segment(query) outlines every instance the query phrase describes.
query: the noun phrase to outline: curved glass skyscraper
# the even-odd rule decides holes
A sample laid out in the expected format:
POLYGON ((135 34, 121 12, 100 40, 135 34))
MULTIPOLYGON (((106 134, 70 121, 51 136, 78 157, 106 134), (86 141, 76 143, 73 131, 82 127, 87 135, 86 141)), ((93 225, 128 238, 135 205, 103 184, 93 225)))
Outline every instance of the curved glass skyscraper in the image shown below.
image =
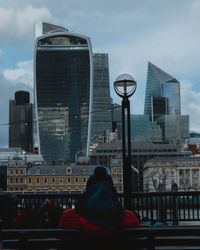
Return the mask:
POLYGON ((34 60, 35 76, 34 89, 35 97, 36 119, 37 141, 39 149, 46 161, 69 161, 74 162, 75 156, 80 150, 87 155, 89 151, 91 125, 92 91, 93 82, 92 57, 91 40, 87 37, 68 32, 65 28, 45 23, 42 23, 41 35, 36 38, 35 47, 35 56, 34 60))

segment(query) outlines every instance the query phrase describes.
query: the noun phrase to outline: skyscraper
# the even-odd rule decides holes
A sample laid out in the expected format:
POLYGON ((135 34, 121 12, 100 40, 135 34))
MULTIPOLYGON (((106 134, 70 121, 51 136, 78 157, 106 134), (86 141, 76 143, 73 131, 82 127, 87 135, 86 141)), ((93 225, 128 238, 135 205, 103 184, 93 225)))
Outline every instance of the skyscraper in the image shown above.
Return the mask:
POLYGON ((162 130, 162 137, 163 141, 167 141, 175 143, 175 144, 182 143, 189 137, 189 115, 181 115, 180 89, 180 82, 173 77, 156 66, 150 62, 148 62, 147 80, 146 87, 145 101, 144 110, 144 114, 149 115, 152 122, 156 122, 162 130))
POLYGON ((33 146, 33 127, 32 123, 33 119, 33 113, 32 115, 33 110, 32 105, 30 102, 30 96, 29 92, 25 91, 17 91, 15 94, 15 100, 10 100, 9 105, 9 147, 20 147, 27 152, 32 152, 33 146))
POLYGON ((92 51, 90 39, 82 35, 75 34, 62 27, 45 23, 37 30, 37 37, 35 42, 34 73, 35 77, 34 84, 36 119, 37 142, 39 149, 39 153, 41 152, 45 160, 49 162, 54 161, 69 161, 74 162, 76 153, 81 151, 87 155, 89 151, 91 128, 92 94, 93 82, 92 51))
POLYGON ((110 90, 109 75, 108 54, 102 53, 94 53, 93 56, 94 79, 93 90, 93 102, 92 123, 92 127, 91 125, 92 131, 92 137, 91 135, 92 141, 96 140, 100 137, 106 136, 107 131, 108 132, 112 132, 112 122, 111 103, 110 90))
POLYGON ((150 62, 148 62, 148 68, 147 77, 146 90, 145 99, 144 114, 148 114, 151 115, 153 121, 155 114, 156 116, 156 109, 152 107, 158 106, 158 100, 160 103, 160 108, 157 112, 159 112, 162 114, 177 115, 181 115, 180 94, 180 82, 175 79, 175 78, 159 68, 150 62), (162 99, 158 99, 158 97, 162 97, 162 99), (155 104, 156 102, 157 100, 157 104, 155 104))

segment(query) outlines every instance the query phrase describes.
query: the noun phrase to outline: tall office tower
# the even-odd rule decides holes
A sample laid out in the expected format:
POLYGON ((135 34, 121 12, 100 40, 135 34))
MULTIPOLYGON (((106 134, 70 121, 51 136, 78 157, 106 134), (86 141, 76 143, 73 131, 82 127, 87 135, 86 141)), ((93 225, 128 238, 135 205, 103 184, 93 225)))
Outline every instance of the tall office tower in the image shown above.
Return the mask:
POLYGON ((15 94, 15 100, 10 100, 9 105, 9 125, 10 123, 9 130, 9 147, 20 147, 27 152, 32 152, 33 144, 33 116, 32 112, 33 110, 32 105, 30 102, 30 97, 29 92, 25 91, 17 91, 15 94))
POLYGON ((110 132, 112 132, 112 126, 111 103, 110 91, 109 76, 108 54, 100 53, 94 53, 93 56, 93 65, 94 69, 93 74, 94 74, 93 93, 93 105, 92 120, 92 124, 91 128, 92 128, 91 136, 92 142, 98 141, 98 140, 103 138, 106 139, 106 135, 110 132))
POLYGON ((148 114, 151 118, 151 122, 156 122, 162 130, 162 140, 166 142, 170 142, 176 144, 183 143, 185 139, 189 138, 189 115, 181 116, 180 91, 180 82, 173 77, 156 66, 149 62, 148 67, 145 99, 144 114, 148 114))
POLYGON ((87 156, 89 152, 91 129, 92 96, 93 86, 93 78, 92 51, 90 39, 87 37, 69 32, 65 28, 45 23, 40 24, 40 32, 36 32, 41 36, 37 37, 35 43, 34 71, 35 73, 34 86, 36 113, 38 141, 37 139, 39 150, 47 162, 58 161, 69 161, 74 162, 76 154, 81 151, 87 156))
POLYGON ((148 68, 147 77, 146 90, 145 99, 144 114, 148 114, 151 115, 153 121, 155 115, 160 115, 159 113, 163 114, 176 115, 181 115, 180 94, 180 82, 176 80, 173 76, 170 75, 151 63, 152 62, 148 62, 148 68), (156 109, 156 105, 157 107, 159 102, 160 109, 156 109), (159 100, 158 97, 163 98, 159 100))

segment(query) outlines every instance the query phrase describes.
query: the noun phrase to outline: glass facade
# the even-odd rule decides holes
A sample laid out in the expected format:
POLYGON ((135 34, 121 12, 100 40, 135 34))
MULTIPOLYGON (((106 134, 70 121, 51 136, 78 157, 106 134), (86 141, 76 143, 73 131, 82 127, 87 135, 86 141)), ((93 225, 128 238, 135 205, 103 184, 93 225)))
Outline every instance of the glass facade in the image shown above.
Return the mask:
POLYGON ((164 140, 175 144, 184 143, 187 138, 188 140, 189 136, 189 116, 187 115, 175 116, 177 115, 163 115, 157 119, 157 123, 161 126, 163 132, 163 136, 164 140))
POLYGON ((144 114, 148 114, 152 122, 156 122, 160 126, 162 133, 162 141, 169 141, 175 143, 183 143, 185 139, 189 138, 189 116, 181 116, 180 86, 180 82, 173 77, 156 66, 149 62, 148 65, 147 79, 146 88, 145 101, 144 110, 144 114))
POLYGON ((31 152, 32 154, 33 146, 33 106, 29 101, 29 92, 23 91, 19 91, 15 93, 15 100, 10 100, 9 105, 9 125, 10 123, 9 130, 9 147, 20 147, 27 152, 31 152))
POLYGON ((154 120, 160 116, 160 115, 164 114, 168 114, 168 99, 164 97, 158 97, 154 96, 152 97, 152 101, 153 119, 151 120, 156 121, 154 120))
POLYGON ((92 124, 91 129, 92 127, 91 137, 92 141, 96 141, 97 138, 106 136, 107 133, 112 131, 112 125, 111 102, 110 92, 109 75, 108 54, 99 53, 95 53, 94 55, 93 53, 93 67, 94 69, 93 74, 94 78, 93 87, 93 105, 92 120, 92 124))
POLYGON ((69 161, 74 162, 76 153, 81 150, 86 154, 88 153, 88 148, 90 137, 90 124, 91 102, 92 79, 91 68, 92 61, 91 58, 91 48, 89 39, 81 36, 72 34, 66 31, 66 32, 48 34, 40 37, 36 40, 35 57, 35 95, 37 112, 36 117, 38 122, 39 148, 44 158, 47 162, 54 161, 69 161))
POLYGON ((174 115, 180 115, 181 113, 180 96, 180 83, 175 80, 173 80, 169 82, 165 82, 162 86, 162 90, 163 94, 164 97, 168 98, 168 110, 169 114, 174 115))
POLYGON ((150 62, 148 65, 147 79, 146 88, 145 99, 144 114, 151 114, 151 100, 152 96, 161 96, 161 84, 155 74, 153 68, 152 69, 150 62))
POLYGON ((144 141, 157 142, 161 142, 162 140, 162 131, 159 125, 155 122, 151 122, 150 120, 150 116, 148 115, 131 115, 131 135, 133 140, 136 141, 144 141))
POLYGON ((168 113, 171 115, 179 115, 181 114, 180 101, 180 83, 173 77, 156 66, 149 62, 148 65, 147 79, 146 88, 145 98, 144 113, 153 116, 152 101, 152 97, 164 97, 168 99, 168 113))

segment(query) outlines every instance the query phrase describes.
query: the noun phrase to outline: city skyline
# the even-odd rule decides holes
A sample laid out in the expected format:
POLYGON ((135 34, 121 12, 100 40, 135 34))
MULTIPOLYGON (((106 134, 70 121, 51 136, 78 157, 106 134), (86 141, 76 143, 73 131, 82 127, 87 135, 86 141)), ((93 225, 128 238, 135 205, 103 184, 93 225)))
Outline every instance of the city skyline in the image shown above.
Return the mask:
POLYGON ((199 42, 200 34, 198 27, 200 19, 199 11, 200 9, 200 2, 195 0, 188 1, 182 0, 162 2, 157 0, 143 1, 136 0, 132 1, 125 0, 125 3, 120 3, 101 1, 102 2, 87 0, 83 2, 76 0, 72 2, 60 0, 58 5, 57 1, 38 1, 8 0, 0 2, 0 11, 1 17, 0 32, 1 36, 0 51, 0 86, 1 90, 0 107, 0 124, 6 124, 0 126, 0 147, 5 147, 8 143, 8 113, 9 99, 13 98, 15 91, 20 90, 32 91, 33 83, 33 56, 34 24, 40 21, 44 21, 57 24, 77 33, 86 35, 91 38, 94 53, 108 53, 109 59, 110 83, 111 95, 115 102, 120 103, 121 100, 117 97, 113 90, 113 82, 120 73, 129 73, 136 79, 138 86, 135 94, 131 99, 131 113, 136 114, 143 114, 147 68, 148 60, 170 74, 180 81, 182 108, 181 112, 184 115, 190 114, 190 130, 200 132, 199 121, 200 90, 198 85, 199 79, 199 72, 198 67, 200 59, 200 46, 199 42))

